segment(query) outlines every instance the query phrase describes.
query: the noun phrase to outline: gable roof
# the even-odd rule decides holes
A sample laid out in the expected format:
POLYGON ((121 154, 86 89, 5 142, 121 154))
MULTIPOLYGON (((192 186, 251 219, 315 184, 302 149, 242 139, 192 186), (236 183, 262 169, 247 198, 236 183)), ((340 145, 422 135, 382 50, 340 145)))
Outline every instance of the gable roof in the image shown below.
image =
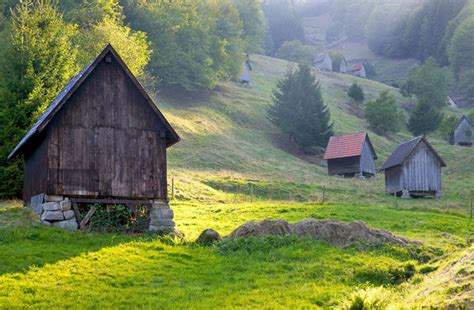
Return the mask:
POLYGON ((458 121, 454 127, 454 130, 461 124, 463 120, 466 120, 471 127, 474 127, 474 125, 464 114, 458 121))
POLYGON ((424 136, 420 136, 413 139, 403 143, 399 145, 385 162, 380 170, 385 170, 392 167, 398 166, 404 163, 419 144, 423 141, 437 158, 438 158, 440 162, 442 167, 446 167, 446 163, 434 149, 427 141, 424 136))
POLYGON ((360 156, 362 153, 364 144, 367 138, 367 140, 374 154, 374 159, 378 158, 366 132, 358 132, 360 133, 355 133, 338 136, 334 136, 330 138, 323 159, 327 160, 332 159, 360 156))
POLYGON ((364 64, 362 63, 355 63, 357 64, 353 64, 351 67, 352 72, 353 71, 357 71, 361 70, 364 66, 364 64))
POLYGON ((97 56, 80 72, 70 80, 57 96, 50 104, 42 115, 37 120, 31 128, 11 153, 8 157, 9 159, 18 155, 26 144, 31 142, 33 138, 47 128, 47 126, 53 118, 64 105, 71 96, 87 78, 90 74, 105 57, 109 53, 116 59, 127 75, 138 89, 163 123, 168 132, 167 137, 167 146, 171 146, 179 141, 180 137, 165 118, 151 98, 128 68, 124 62, 112 46, 108 44, 101 53, 97 56))

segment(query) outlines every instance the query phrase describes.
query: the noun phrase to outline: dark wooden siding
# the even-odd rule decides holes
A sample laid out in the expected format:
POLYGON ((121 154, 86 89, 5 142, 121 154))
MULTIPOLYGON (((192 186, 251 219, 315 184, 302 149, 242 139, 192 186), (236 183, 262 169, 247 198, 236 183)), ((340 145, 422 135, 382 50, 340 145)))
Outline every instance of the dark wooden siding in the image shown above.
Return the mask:
POLYGON ((402 170, 401 166, 396 166, 385 170, 385 182, 386 192, 391 193, 395 193, 399 192, 403 190, 402 177, 402 170))
POLYGON ((47 146, 47 142, 42 136, 41 141, 36 148, 25 152, 24 163, 24 182, 23 199, 26 205, 30 203, 31 197, 42 193, 46 193, 47 187, 47 155, 48 151, 47 146))
POLYGON ((375 155, 372 150, 367 139, 365 140, 360 160, 360 169, 362 173, 369 173, 367 174, 375 175, 376 171, 375 164, 375 158, 374 160, 375 155))
POLYGON ((357 174, 361 173, 360 172, 360 158, 359 156, 355 156, 353 157, 342 158, 336 159, 332 159, 328 160, 328 174, 331 175, 357 174))
POLYGON ((141 94, 113 57, 111 63, 101 62, 55 117, 50 125, 48 139, 49 156, 48 161, 48 194, 95 197, 148 198, 166 198, 166 142, 164 136, 164 126, 141 94))

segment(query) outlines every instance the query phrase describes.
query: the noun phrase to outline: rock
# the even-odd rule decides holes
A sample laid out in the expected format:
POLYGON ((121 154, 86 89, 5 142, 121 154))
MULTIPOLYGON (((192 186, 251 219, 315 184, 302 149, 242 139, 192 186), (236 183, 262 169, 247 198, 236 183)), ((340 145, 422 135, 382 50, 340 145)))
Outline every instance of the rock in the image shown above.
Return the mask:
POLYGON ((75 218, 75 214, 73 210, 66 210, 68 211, 63 211, 63 215, 65 220, 69 220, 75 218))
POLYGON ((41 223, 42 224, 47 226, 51 226, 51 222, 45 221, 42 220, 41 223))
POLYGON ((71 230, 76 230, 78 229, 78 225, 75 219, 69 219, 71 220, 66 220, 54 222, 53 221, 52 226, 57 227, 62 229, 71 230))
POLYGON ((72 209, 72 205, 71 201, 67 200, 63 201, 61 201, 60 204, 60 209, 63 211, 71 210, 72 209))
POLYGON ((149 228, 150 231, 154 231, 162 233, 173 233, 175 230, 174 226, 164 226, 162 225, 158 226, 150 225, 149 228))
POLYGON ((230 234, 227 238, 252 237, 257 237, 269 235, 291 235, 291 228, 288 222, 281 220, 264 220, 259 222, 249 222, 244 224, 240 226, 230 234))
POLYGON ((61 207, 59 202, 48 202, 43 204, 42 205, 43 211, 56 211, 61 210, 61 207))
POLYGON ((64 220, 63 212, 61 211, 44 211, 42 215, 41 216, 41 220, 44 221, 59 221, 64 220))
POLYGON ((205 229, 196 240, 195 242, 197 243, 204 244, 209 244, 222 240, 222 238, 218 232, 212 229, 205 229))
POLYGON ((395 235, 388 231, 367 226, 364 222, 354 222, 348 223, 330 220, 305 219, 294 224, 290 224, 282 220, 264 220, 260 222, 249 222, 242 225, 235 230, 227 237, 232 239, 242 237, 274 235, 294 235, 300 237, 326 241, 335 246, 344 247, 348 246, 354 243, 359 243, 372 245, 381 244, 391 244, 405 246, 411 244, 420 245, 421 243, 407 239, 403 237, 395 235))

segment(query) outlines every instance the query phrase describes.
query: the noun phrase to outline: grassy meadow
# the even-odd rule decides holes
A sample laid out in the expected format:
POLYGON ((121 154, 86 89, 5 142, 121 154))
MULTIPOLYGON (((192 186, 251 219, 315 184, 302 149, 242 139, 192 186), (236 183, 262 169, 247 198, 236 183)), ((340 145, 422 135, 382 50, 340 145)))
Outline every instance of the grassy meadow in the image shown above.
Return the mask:
MULTIPOLYGON (((175 183, 174 198, 171 202, 178 230, 184 234, 184 239, 142 234, 68 232, 40 225, 18 200, 0 202, 0 308, 30 307, 49 308, 60 305, 73 308, 247 308, 348 308, 357 297, 384 301, 383 308, 402 308, 458 304, 471 305, 473 298, 473 254, 474 224, 469 219, 469 195, 474 186, 474 149, 451 146, 434 136, 428 138, 448 164, 443 172, 444 196, 440 199, 422 199, 402 200, 385 194, 383 174, 369 180, 328 177, 322 155, 309 157, 281 146, 288 140, 266 119, 266 111, 271 101, 270 93, 275 83, 292 64, 262 56, 253 56, 253 83, 249 89, 232 82, 221 83, 216 90, 193 98, 170 99, 160 94, 156 102, 183 139, 169 150, 169 180, 175 183), (386 229, 403 236, 423 242, 423 246, 406 248, 391 246, 357 246, 338 248, 325 242, 289 237, 273 237, 222 242, 211 246, 200 246, 193 242, 204 228, 213 228, 225 236, 244 222, 266 219, 284 219, 294 223, 305 218, 363 221, 373 227, 386 229)), ((405 103, 397 90, 376 82, 333 73, 318 74, 325 101, 329 106, 337 133, 367 130, 361 114, 362 107, 351 104, 345 95, 348 88, 355 79, 363 86, 370 101, 387 87, 397 94, 397 101, 405 103)), ((379 167, 398 143, 411 138, 407 132, 387 137, 368 132, 379 157, 377 163, 379 167)))

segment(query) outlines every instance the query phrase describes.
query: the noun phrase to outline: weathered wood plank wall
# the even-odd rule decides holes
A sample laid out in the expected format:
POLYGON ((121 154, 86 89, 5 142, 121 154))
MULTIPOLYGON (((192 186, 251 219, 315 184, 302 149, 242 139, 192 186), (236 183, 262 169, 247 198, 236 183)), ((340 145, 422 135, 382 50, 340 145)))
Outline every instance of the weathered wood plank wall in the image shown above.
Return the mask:
POLYGON ((376 171, 374 156, 368 141, 367 142, 367 138, 365 141, 360 159, 360 168, 361 174, 364 173, 375 175, 376 171))

